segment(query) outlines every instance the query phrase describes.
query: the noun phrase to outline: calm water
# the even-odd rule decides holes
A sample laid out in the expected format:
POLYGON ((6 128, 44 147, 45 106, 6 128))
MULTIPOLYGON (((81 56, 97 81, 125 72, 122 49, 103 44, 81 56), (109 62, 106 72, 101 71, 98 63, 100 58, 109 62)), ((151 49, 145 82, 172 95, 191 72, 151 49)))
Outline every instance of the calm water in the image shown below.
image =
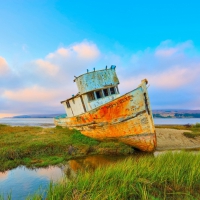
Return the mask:
MULTIPOLYGON (((105 156, 91 156, 76 160, 71 160, 65 165, 53 167, 36 169, 35 170, 31 170, 24 167, 19 167, 15 169, 1 173, 0 171, 0 194, 3 194, 6 200, 7 194, 12 194, 12 199, 17 199, 21 200, 28 196, 28 195, 33 194, 38 191, 44 193, 45 188, 47 188, 51 180, 55 182, 59 181, 64 174, 68 179, 76 176, 77 169, 83 170, 89 167, 93 169, 100 165, 106 165, 115 162, 128 157, 121 157, 117 156, 113 157, 105 156)), ((52 127, 54 126, 53 122, 53 118, 6 118, 4 119, 0 119, 0 124, 6 124, 14 126, 35 126, 52 127)), ((164 119, 160 118, 156 118, 154 121, 156 125, 165 124, 191 124, 200 123, 200 118, 178 119, 169 119, 171 118, 164 119)), ((156 156, 156 152, 153 154, 156 156)), ((135 155, 139 157, 139 154, 135 155)), ((157 153, 160 154, 160 152, 157 153)))
POLYGON ((58 167, 41 168, 39 169, 31 170, 24 167, 16 167, 18 168, 2 173, 0 171, 0 194, 5 196, 3 197, 6 199, 7 195, 10 194, 12 195, 12 199, 20 200, 25 199, 28 195, 33 194, 37 191, 44 193, 44 189, 49 185, 50 180, 57 181, 58 181, 63 174, 62 170, 58 167))
POLYGON ((188 124, 193 124, 200 123, 200 118, 155 118, 154 121, 155 125, 165 125, 170 124, 168 125, 175 124, 183 124, 181 125, 188 124))
POLYGON ((7 124, 13 126, 36 126, 49 127, 53 127, 54 125, 54 123, 53 118, 0 118, 0 124, 7 124))
MULTIPOLYGON (((158 156, 161 154, 165 153, 165 151, 160 152, 148 153, 142 153, 142 152, 134 154, 130 156, 112 156, 94 155, 83 158, 68 161, 65 165, 53 166, 46 168, 40 168, 32 170, 27 168, 23 166, 12 170, 7 171, 3 173, 0 172, 0 194, 4 196, 5 200, 10 193, 13 200, 24 200, 28 196, 32 195, 36 193, 39 193, 45 196, 45 191, 48 187, 51 180, 55 183, 61 181, 63 177, 68 178, 66 179, 71 180, 77 176, 78 171, 90 170, 94 170, 96 167, 109 165, 113 163, 119 162, 129 157, 137 157, 137 159, 141 157, 148 156, 158 156)), ((194 153, 200 153, 199 151, 194 151, 194 153)), ((178 151, 173 151, 176 152, 178 151)))
MULTIPOLYGON (((13 126, 35 126, 50 127, 54 127, 54 125, 53 118, 5 118, 1 119, 0 117, 0 124, 7 124, 13 126)), ((155 125, 170 124, 191 124, 200 123, 200 118, 185 118, 181 119, 177 118, 155 118, 154 121, 155 125)))
POLYGON ((69 180, 77 176, 76 175, 78 170, 94 169, 98 166, 103 165, 108 165, 112 163, 117 162, 128 157, 126 156, 108 156, 97 155, 93 156, 89 156, 84 158, 68 161, 65 165, 58 166, 45 168, 40 168, 32 170, 22 166, 12 170, 7 171, 3 173, 0 172, 0 193, 6 199, 7 195, 11 193, 12 199, 23 200, 29 195, 33 195, 37 192, 41 193, 45 196, 45 189, 49 186, 50 181, 57 182, 62 179, 63 175, 69 180))

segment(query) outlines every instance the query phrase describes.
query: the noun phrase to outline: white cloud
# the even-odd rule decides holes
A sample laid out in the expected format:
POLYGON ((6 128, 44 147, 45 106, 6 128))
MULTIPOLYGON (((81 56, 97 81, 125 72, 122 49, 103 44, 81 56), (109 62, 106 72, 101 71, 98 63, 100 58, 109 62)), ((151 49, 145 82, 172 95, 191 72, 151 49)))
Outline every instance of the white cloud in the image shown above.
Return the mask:
POLYGON ((165 57, 169 57, 172 56, 177 53, 182 53, 187 49, 189 49, 193 47, 193 45, 192 41, 189 41, 191 40, 185 42, 176 44, 174 45, 172 41, 168 40, 167 40, 163 42, 156 48, 155 52, 155 56, 165 57))
MULTIPOLYGON (((154 102, 152 108, 160 107, 168 107, 178 108, 190 105, 195 108, 200 107, 200 103, 197 101, 193 104, 191 99, 200 99, 200 52, 197 51, 191 41, 187 41, 182 43, 176 44, 169 40, 163 42, 155 48, 149 48, 135 52, 127 52, 127 54, 120 55, 113 52, 101 52, 95 43, 85 41, 60 48, 44 57, 26 64, 22 70, 14 69, 17 73, 13 75, 7 82, 7 88, 3 88, 0 98, 0 109, 4 108, 5 102, 10 102, 6 107, 15 113, 14 108, 23 105, 23 109, 39 113, 43 110, 44 112, 59 109, 62 111, 60 101, 70 97, 78 92, 76 85, 73 81, 74 77, 85 73, 88 68, 90 70, 94 68, 98 69, 103 69, 106 65, 117 64, 116 70, 120 80, 120 90, 122 94, 131 90, 138 86, 143 78, 147 78, 151 87, 150 91, 154 93, 150 102, 154 102)), ((10 70, 5 59, 0 56, 0 75, 3 75, 10 70)), ((4 80, 1 77, 0 81, 4 80)))
POLYGON ((50 76, 52 76, 48 78, 57 78, 57 82, 66 80, 71 79, 72 81, 75 74, 77 76, 86 71, 86 69, 96 62, 100 56, 100 52, 95 43, 84 41, 83 42, 74 44, 67 47, 62 47, 58 49, 54 52, 49 53, 45 58, 34 61, 35 75, 39 77, 50 76))

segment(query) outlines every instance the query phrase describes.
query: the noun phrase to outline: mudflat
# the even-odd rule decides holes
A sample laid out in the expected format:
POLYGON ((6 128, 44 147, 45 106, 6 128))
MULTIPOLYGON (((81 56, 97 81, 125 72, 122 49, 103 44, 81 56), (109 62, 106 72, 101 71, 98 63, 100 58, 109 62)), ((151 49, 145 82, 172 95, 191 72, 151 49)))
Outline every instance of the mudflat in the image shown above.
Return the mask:
POLYGON ((189 138, 183 135, 185 134, 182 133, 187 132, 192 132, 188 130, 179 130, 167 128, 156 128, 157 143, 157 147, 156 150, 167 150, 190 149, 196 149, 200 148, 200 136, 193 138, 189 138))

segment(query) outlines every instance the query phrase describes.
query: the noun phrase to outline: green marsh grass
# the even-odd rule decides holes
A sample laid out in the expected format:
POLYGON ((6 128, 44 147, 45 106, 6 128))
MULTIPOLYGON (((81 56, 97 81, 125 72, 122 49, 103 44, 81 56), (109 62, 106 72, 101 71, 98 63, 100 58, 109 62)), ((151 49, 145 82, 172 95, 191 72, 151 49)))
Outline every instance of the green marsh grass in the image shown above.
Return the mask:
POLYGON ((119 154, 129 153, 132 152, 132 148, 127 146, 123 144, 106 142, 101 142, 87 137, 83 135, 77 130, 70 130, 67 128, 57 127, 53 128, 31 127, 27 126, 21 127, 14 127, 0 124, 0 171, 3 171, 14 168, 20 165, 24 165, 28 167, 42 167, 50 165, 54 165, 63 162, 72 158, 83 156, 91 154, 103 154, 115 152, 119 154))
POLYGON ((183 134, 187 137, 192 138, 196 138, 194 137, 200 136, 200 123, 196 123, 196 124, 191 126, 191 132, 184 132, 183 134))
POLYGON ((169 128, 181 130, 188 130, 191 132, 186 132, 182 133, 187 137, 190 138, 194 138, 200 136, 200 123, 197 123, 193 125, 192 124, 180 125, 157 125, 156 128, 169 128))
POLYGON ((200 199, 200 154, 195 154, 186 152, 176 153, 170 153, 170 152, 163 155, 159 155, 158 157, 149 156, 128 158, 127 160, 118 162, 105 167, 99 167, 94 172, 86 171, 78 174, 76 178, 72 180, 65 179, 64 181, 54 185, 50 184, 47 194, 47 199, 75 199, 100 200, 107 199, 111 200, 131 199, 175 199, 200 199))

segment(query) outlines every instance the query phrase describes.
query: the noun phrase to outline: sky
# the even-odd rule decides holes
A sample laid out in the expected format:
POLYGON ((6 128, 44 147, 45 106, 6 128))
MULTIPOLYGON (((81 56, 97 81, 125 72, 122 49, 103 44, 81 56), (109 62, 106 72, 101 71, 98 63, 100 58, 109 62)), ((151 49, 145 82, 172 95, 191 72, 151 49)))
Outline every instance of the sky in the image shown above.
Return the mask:
POLYGON ((145 77, 149 82, 148 90, 152 109, 200 109, 200 14, 199 10, 200 2, 196 0, 188 1, 173 0, 163 1, 154 0, 150 1, 112 0, 103 0, 99 1, 89 0, 77 0, 73 1, 63 0, 0 0, 0 118, 28 114, 48 114, 65 113, 64 109, 60 102, 70 97, 78 92, 76 85, 73 81, 74 77, 86 73, 87 69, 91 71, 94 67, 99 70, 111 65, 117 65, 116 69, 120 82, 119 88, 122 95, 138 86, 145 77))

